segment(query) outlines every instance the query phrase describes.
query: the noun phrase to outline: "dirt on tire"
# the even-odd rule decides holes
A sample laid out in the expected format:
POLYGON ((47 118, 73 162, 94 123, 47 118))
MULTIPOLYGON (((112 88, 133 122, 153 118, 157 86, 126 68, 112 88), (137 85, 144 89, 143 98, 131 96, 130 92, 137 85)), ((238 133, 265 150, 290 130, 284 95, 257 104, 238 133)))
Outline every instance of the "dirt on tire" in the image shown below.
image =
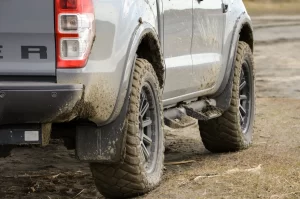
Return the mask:
POLYGON ((152 65, 146 60, 138 58, 135 63, 128 113, 126 118, 125 125, 123 130, 127 130, 126 137, 126 152, 124 162, 117 164, 110 164, 112 165, 94 163, 90 164, 91 169, 96 185, 101 193, 106 197, 115 198, 129 197, 141 195, 157 187, 161 179, 164 159, 164 141, 162 119, 161 121, 162 113, 161 90, 159 86, 159 83, 152 65), (157 144, 157 151, 151 151, 158 154, 153 156, 154 168, 148 173, 144 165, 144 156, 142 152, 141 142, 140 127, 139 123, 140 111, 142 112, 143 99, 141 99, 142 88, 148 85, 149 89, 153 94, 152 101, 147 101, 148 105, 148 109, 154 109, 155 113, 151 121, 151 122, 159 124, 155 128, 157 138, 156 142, 151 144, 157 144))
MULTIPOLYGON (((254 62, 252 52, 250 48, 247 43, 243 42, 239 42, 237 50, 237 54, 236 59, 234 66, 234 70, 232 88, 232 93, 230 105, 229 109, 223 113, 220 117, 206 121, 198 120, 199 128, 202 141, 204 145, 209 151, 214 152, 231 152, 240 150, 248 148, 252 142, 252 137, 254 120, 255 108, 255 101, 254 62), (249 81, 246 86, 246 81, 243 79, 244 87, 248 87, 250 89, 247 91, 250 103, 248 112, 250 112, 248 124, 244 133, 241 124, 242 116, 239 109, 242 107, 241 102, 240 96, 241 78, 241 74, 243 70, 243 66, 244 62, 247 62, 247 66, 250 77, 249 76, 249 81)), ((245 96, 245 100, 248 100, 246 94, 245 96)), ((249 114, 245 110, 245 115, 249 114)))

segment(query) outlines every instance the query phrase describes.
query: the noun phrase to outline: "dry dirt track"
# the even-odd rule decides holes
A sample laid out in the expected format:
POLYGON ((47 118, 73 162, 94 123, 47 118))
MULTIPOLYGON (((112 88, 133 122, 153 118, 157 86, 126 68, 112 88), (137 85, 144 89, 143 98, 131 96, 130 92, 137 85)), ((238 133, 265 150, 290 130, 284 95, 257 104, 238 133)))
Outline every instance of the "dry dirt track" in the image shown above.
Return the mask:
POLYGON ((300 99, 300 55, 299 57, 300 49, 300 16, 287 17, 279 16, 271 16, 269 17, 253 17, 255 32, 255 44, 256 42, 255 50, 256 72, 258 93, 258 97, 278 97, 300 99))
MULTIPOLYGON (((282 198, 300 198, 300 99, 300 59, 299 55, 300 49, 300 26, 296 20, 300 18, 266 17, 264 18, 253 18, 256 29, 256 43, 255 54, 257 77, 257 115, 253 147, 241 152, 229 154, 211 154, 204 149, 196 126, 183 130, 174 130, 166 129, 167 140, 166 147, 166 168, 164 178, 160 187, 147 195, 140 198, 222 198, 269 198, 273 199, 282 198), (177 161, 190 161, 190 163, 175 165, 169 164, 177 161)), ((102 198, 95 188, 87 164, 82 164, 74 159, 74 151, 68 151, 59 143, 53 143, 42 150, 38 148, 19 148, 13 151, 13 156, 5 159, 0 159, 0 198, 102 198)))

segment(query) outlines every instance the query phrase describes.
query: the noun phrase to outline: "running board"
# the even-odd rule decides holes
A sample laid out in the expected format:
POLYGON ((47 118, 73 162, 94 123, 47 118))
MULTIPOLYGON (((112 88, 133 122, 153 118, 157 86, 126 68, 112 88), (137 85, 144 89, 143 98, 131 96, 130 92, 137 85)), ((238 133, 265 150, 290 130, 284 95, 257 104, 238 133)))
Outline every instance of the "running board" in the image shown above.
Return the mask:
POLYGON ((185 106, 186 111, 187 115, 194 118, 198 120, 202 120, 205 121, 216 118, 222 115, 222 112, 215 107, 210 107, 206 110, 202 111, 197 111, 193 109, 188 106, 185 106))
POLYGON ((183 128, 194 125, 197 121, 195 120, 203 120, 205 121, 216 118, 222 115, 222 110, 216 107, 216 101, 212 99, 206 99, 182 105, 179 107, 164 110, 164 119, 165 125, 166 125, 172 128, 183 128))
POLYGON ((182 117, 178 118, 172 119, 165 117, 164 119, 165 125, 169 126, 171 128, 176 129, 185 128, 189 126, 195 125, 196 124, 196 120, 193 118, 186 115, 182 115, 182 117))
POLYGON ((201 100, 203 101, 198 101, 190 104, 184 105, 182 106, 185 108, 186 112, 187 115, 194 118, 198 120, 203 120, 205 121, 216 118, 222 115, 222 111, 218 108, 216 106, 216 101, 214 100, 201 100))

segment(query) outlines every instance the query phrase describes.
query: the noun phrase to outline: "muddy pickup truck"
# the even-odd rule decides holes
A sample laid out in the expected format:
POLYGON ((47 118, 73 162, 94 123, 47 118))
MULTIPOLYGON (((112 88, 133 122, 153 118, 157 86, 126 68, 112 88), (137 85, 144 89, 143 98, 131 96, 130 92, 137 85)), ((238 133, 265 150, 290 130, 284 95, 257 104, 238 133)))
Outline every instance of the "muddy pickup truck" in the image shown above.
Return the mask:
POLYGON ((89 163, 97 188, 105 197, 129 197, 146 193, 159 185, 163 173, 164 155, 164 124, 173 128, 184 128, 198 121, 201 138, 206 148, 212 152, 222 152, 237 151, 249 147, 252 141, 255 104, 254 69, 253 58, 253 37, 251 21, 241 0, 71 0, 2 0, 0 4, 0 143, 1 155, 5 156, 14 147, 20 145, 47 145, 51 139, 62 139, 67 149, 76 149, 76 156, 79 160, 89 163))

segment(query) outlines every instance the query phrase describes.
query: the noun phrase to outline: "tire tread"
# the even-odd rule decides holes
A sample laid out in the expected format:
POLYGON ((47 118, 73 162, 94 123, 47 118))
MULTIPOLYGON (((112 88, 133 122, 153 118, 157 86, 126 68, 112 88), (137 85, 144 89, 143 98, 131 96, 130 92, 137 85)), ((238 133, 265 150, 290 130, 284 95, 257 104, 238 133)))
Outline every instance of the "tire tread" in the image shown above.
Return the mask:
MULTIPOLYGON (((199 121, 199 126, 201 138, 204 145, 209 151, 214 152, 223 152, 236 151, 248 148, 252 142, 246 142, 240 126, 239 111, 238 105, 239 95, 239 81, 241 69, 245 56, 250 54, 250 60, 253 67, 254 64, 252 52, 248 44, 244 42, 239 42, 237 50, 237 53, 234 68, 234 73, 232 91, 232 96, 229 109, 223 113, 223 115, 218 118, 207 121, 199 121)), ((254 93, 254 100, 255 98, 255 91, 254 93)), ((252 69, 254 72, 254 67, 252 69)))
MULTIPOLYGON (((137 134, 137 129, 138 123, 136 120, 139 107, 139 96, 143 75, 149 72, 155 79, 156 84, 154 88, 158 94, 159 99, 158 99, 161 117, 162 115, 161 91, 156 74, 151 64, 146 59, 136 59, 133 77, 129 108, 127 117, 126 128, 127 132, 125 148, 126 152, 124 162, 116 165, 106 165, 94 163, 90 165, 97 188, 105 197, 114 198, 118 198, 131 197, 143 194, 155 188, 159 183, 149 184, 145 176, 146 176, 139 155, 140 140, 137 134)), ((160 169, 158 178, 161 178, 163 167, 163 162, 164 158, 163 156, 164 148, 162 148, 162 161, 159 169, 160 169)), ((162 126, 163 123, 161 118, 162 126)))

